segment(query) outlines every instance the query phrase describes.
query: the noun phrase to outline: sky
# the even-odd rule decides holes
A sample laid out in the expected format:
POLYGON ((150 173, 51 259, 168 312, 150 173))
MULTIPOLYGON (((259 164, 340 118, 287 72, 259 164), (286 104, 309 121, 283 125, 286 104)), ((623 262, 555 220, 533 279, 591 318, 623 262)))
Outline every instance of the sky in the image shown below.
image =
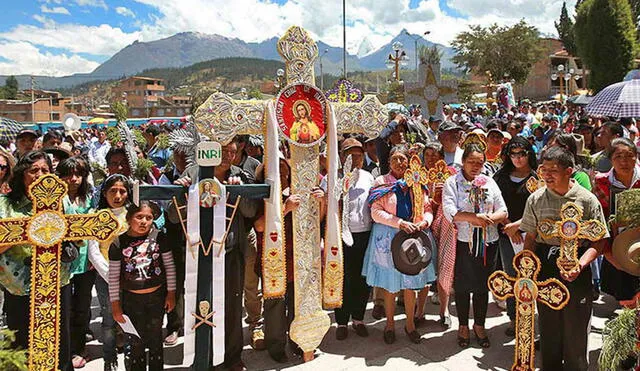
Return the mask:
MULTIPOLYGON (((314 38, 335 46, 342 46, 342 1, 338 0, 42 0, 0 0, 0 75, 30 74, 56 76, 90 72, 121 49, 135 41, 152 41, 168 37, 180 32, 191 31, 237 38, 249 42, 259 42, 284 33, 290 25, 300 25, 309 31, 314 38)), ((347 46, 349 52, 355 54, 366 37, 376 49, 384 45, 404 28, 415 34, 431 33, 426 37, 431 41, 449 46, 457 34, 468 29, 469 25, 511 25, 522 19, 535 26, 546 36, 557 36, 553 22, 559 18, 562 1, 558 0, 346 0, 347 46)), ((567 4, 571 15, 576 0, 568 0, 567 4)))

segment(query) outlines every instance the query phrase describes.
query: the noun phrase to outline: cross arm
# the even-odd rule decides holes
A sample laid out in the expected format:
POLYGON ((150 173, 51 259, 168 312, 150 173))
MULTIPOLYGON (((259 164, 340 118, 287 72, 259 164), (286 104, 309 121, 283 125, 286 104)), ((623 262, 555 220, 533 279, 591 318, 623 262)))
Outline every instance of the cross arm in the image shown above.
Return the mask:
POLYGON ((582 239, 586 239, 592 241, 597 241, 605 237, 608 231, 606 226, 601 222, 597 220, 589 220, 582 223, 578 237, 578 238, 582 239))
POLYGON ((383 106, 376 96, 372 95, 365 95, 364 99, 357 103, 332 103, 331 105, 335 113, 338 125, 338 133, 344 133, 363 134, 370 138, 378 137, 383 128, 387 125, 388 115, 387 109, 383 106))
POLYGON ((514 290, 515 283, 515 279, 509 276, 503 271, 496 271, 490 276, 488 280, 488 284, 489 288, 499 300, 504 300, 515 295, 514 290))
POLYGON ((211 95, 194 113, 194 121, 199 132, 205 134, 210 140, 217 141, 223 144, 229 143, 236 135, 255 134, 263 134, 264 130, 264 115, 266 108, 266 101, 250 100, 235 100, 223 93, 218 92, 211 95))
POLYGON ((101 210, 95 214, 64 215, 68 225, 67 232, 65 240, 73 241, 91 239, 102 241, 108 240, 119 228, 119 223, 118 221, 110 210, 101 210))
POLYGON ((538 224, 537 230, 544 238, 555 237, 559 235, 559 231, 561 227, 561 222, 553 221, 555 220, 545 219, 538 224))
POLYGON ((26 233, 26 228, 29 220, 25 218, 8 218, 0 220, 0 254, 17 244, 24 243, 28 241, 26 233))
POLYGON ((555 278, 551 278, 537 283, 538 287, 538 294, 537 301, 542 303, 555 310, 559 310, 566 306, 570 298, 570 294, 565 285, 555 278))
MULTIPOLYGON (((177 185, 139 185, 138 188, 139 200, 170 200, 174 197, 179 198, 188 193, 188 188, 177 185)), ((244 185, 229 185, 225 186, 227 193, 228 193, 234 196, 240 196, 245 199, 249 199, 258 200, 270 198, 270 186, 267 184, 246 184, 244 185)), ((134 195, 136 192, 134 189, 134 195)))

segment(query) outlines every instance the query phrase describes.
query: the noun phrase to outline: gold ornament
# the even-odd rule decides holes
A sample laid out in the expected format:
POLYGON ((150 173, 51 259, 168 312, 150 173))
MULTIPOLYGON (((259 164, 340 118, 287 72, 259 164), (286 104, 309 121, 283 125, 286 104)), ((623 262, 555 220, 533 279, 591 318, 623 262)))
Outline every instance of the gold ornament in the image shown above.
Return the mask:
POLYGON ((550 238, 557 237, 561 239, 560 250, 560 255, 557 260, 556 263, 562 274, 566 275, 579 266, 578 253, 578 244, 579 240, 584 239, 595 241, 602 239, 607 234, 607 228, 603 223, 597 220, 592 220, 582 221, 583 211, 581 207, 572 202, 567 202, 562 206, 560 214, 561 220, 557 221, 548 219, 541 221, 537 229, 543 238, 550 238))
POLYGON ((542 282, 536 280, 540 269, 541 263, 537 256, 531 251, 525 250, 516 255, 513 260, 513 265, 518 273, 516 278, 511 277, 502 271, 496 271, 488 278, 488 286, 498 300, 504 300, 513 296, 516 300, 515 347, 514 363, 511 371, 534 371, 534 327, 535 301, 542 303, 554 310, 560 310, 568 303, 570 296, 568 289, 558 280, 554 278, 548 279, 542 282))
POLYGON ((63 214, 63 200, 67 192, 67 185, 53 174, 47 174, 36 180, 29 188, 28 193, 33 205, 32 216, 27 218, 11 218, 0 220, 0 249, 3 253, 9 248, 18 244, 33 244, 32 257, 30 299, 29 370, 58 370, 60 311, 60 260, 61 242, 66 241, 80 241, 90 239, 101 241, 108 240, 119 228, 119 223, 110 210, 103 210, 94 214, 68 215, 63 214))

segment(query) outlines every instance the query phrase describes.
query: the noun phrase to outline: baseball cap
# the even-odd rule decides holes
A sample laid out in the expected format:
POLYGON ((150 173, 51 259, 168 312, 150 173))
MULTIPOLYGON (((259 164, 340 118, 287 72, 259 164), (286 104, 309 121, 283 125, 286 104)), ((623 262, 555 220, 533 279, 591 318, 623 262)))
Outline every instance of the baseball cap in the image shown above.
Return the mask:
POLYGON ((462 128, 455 123, 451 121, 444 121, 439 127, 438 131, 441 133, 448 131, 457 130, 463 130, 463 128, 462 128))
POLYGON ((344 140, 342 144, 342 151, 344 152, 352 148, 359 148, 363 151, 363 146, 361 142, 355 138, 351 137, 344 140))

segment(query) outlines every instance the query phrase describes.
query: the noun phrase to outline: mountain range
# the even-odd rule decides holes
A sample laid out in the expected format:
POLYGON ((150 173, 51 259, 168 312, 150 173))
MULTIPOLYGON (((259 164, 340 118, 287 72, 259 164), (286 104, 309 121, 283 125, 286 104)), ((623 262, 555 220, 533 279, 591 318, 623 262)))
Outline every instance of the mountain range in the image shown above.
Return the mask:
MULTIPOLYGON (((246 57, 281 61, 276 46, 278 38, 274 37, 259 43, 248 43, 236 38, 192 32, 183 32, 164 39, 147 42, 135 42, 119 51, 92 72, 61 77, 36 76, 37 89, 61 89, 91 81, 102 80, 112 80, 136 74, 147 69, 171 67, 186 67, 199 62, 228 57, 246 57)), ((366 39, 361 43, 358 55, 347 54, 347 71, 364 71, 384 69, 388 54, 392 51, 391 45, 398 41, 402 43, 409 58, 407 69, 415 69, 415 38, 418 45, 432 46, 433 43, 417 35, 410 34, 404 29, 399 34, 379 49, 373 51, 370 42, 366 39)), ((337 75, 342 74, 342 65, 343 49, 318 41, 318 50, 322 58, 322 72, 337 75)), ((443 53, 442 68, 455 68, 451 60, 454 54, 453 49, 436 43, 443 53)), ((16 76, 20 88, 24 89, 30 87, 30 75, 16 76)), ((316 62, 316 73, 320 72, 320 58, 316 62)), ((0 76, 0 82, 4 82, 7 76, 0 76)))

